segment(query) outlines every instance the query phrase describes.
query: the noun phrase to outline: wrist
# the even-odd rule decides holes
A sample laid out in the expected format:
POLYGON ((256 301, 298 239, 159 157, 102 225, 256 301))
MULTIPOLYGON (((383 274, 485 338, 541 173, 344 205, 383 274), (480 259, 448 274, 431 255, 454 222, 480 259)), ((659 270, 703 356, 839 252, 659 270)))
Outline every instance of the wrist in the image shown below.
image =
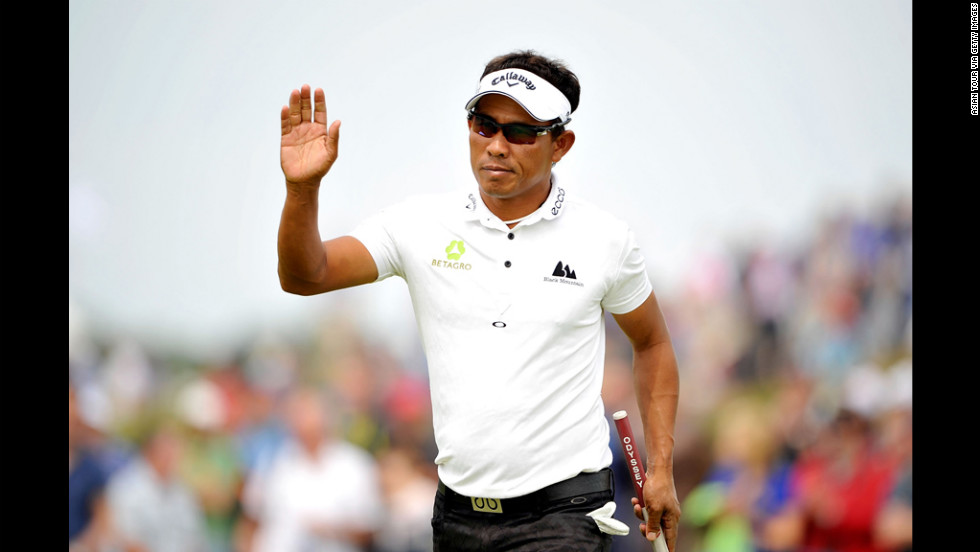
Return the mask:
POLYGON ((315 177, 308 179, 291 179, 287 177, 285 180, 287 188, 291 189, 295 188, 298 189, 318 189, 322 180, 322 177, 315 177))
POLYGON ((664 475, 672 477, 673 467, 673 460, 674 440, 672 435, 664 435, 657 438, 651 436, 646 449, 646 466, 648 477, 660 475, 664 475))
POLYGON ((300 181, 286 180, 286 183, 287 198, 299 201, 303 203, 314 202, 318 199, 320 180, 300 181))
POLYGON ((673 475, 672 463, 666 462, 656 462, 658 463, 648 464, 646 468, 646 475, 648 479, 657 479, 661 478, 672 479, 673 475))

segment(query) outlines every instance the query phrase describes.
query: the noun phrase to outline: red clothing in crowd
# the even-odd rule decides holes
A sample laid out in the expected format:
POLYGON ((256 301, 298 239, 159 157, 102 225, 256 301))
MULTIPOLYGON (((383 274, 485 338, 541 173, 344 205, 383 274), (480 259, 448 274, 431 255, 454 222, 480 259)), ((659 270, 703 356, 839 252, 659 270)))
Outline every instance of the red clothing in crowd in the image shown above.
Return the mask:
POLYGON ((793 479, 794 493, 803 509, 805 528, 802 552, 887 552, 874 544, 873 527, 876 516, 881 509, 891 490, 896 472, 895 462, 873 453, 866 447, 852 458, 846 460, 818 455, 808 455, 800 460, 794 470, 793 479))

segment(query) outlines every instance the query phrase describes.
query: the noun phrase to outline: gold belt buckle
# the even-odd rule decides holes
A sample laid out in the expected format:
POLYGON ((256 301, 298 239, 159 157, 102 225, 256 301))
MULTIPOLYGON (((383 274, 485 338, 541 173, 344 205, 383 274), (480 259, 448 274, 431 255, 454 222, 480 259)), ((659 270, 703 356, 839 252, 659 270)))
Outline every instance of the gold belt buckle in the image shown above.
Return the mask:
POLYGON ((500 499, 477 497, 471 497, 471 503, 474 511, 489 513, 503 513, 500 499))

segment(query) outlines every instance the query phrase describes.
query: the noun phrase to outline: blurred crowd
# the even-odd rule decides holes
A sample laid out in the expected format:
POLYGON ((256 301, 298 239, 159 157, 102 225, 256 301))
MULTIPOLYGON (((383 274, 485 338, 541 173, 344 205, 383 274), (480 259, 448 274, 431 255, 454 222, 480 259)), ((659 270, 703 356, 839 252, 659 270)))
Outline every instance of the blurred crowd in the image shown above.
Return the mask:
MULTIPOLYGON (((684 288, 660 298, 678 355, 682 398, 677 420, 674 471, 683 511, 678 552, 903 552, 911 549, 912 405, 912 198, 897 198, 861 215, 842 211, 820 221, 804 243, 789 245, 763 240, 704 257, 692 269, 684 288)), ((428 386, 424 372, 377 343, 369 343, 347 319, 325 316, 314 338, 303 344, 259 337, 232 360, 212 364, 149 351, 136 341, 89 336, 88 347, 69 346, 69 531, 70 551, 306 552, 311 551, 422 552, 431 549, 429 521, 436 484, 428 386)), ((638 421, 631 380, 629 343, 610 319, 604 397, 609 413, 625 409, 638 421)), ((632 527, 631 535, 614 539, 616 552, 648 551, 629 504, 631 490, 615 435, 610 435, 618 488, 616 517, 632 527)))

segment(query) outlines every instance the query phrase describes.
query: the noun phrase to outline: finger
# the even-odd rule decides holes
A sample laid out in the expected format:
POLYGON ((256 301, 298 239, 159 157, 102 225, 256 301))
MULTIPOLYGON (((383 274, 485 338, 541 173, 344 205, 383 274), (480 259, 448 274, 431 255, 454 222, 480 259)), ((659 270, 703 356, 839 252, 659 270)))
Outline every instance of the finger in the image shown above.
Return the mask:
POLYGON ((650 540, 654 540, 660 534, 661 528, 661 522, 662 510, 655 510, 651 508, 647 508, 647 522, 650 530, 647 534, 647 538, 650 540))
POLYGON ((328 139, 334 146, 338 145, 339 141, 339 134, 341 123, 341 121, 337 120, 330 127, 328 131, 328 139))
POLYGON ((317 88, 314 93, 314 121, 318 124, 326 125, 327 115, 324 91, 320 88, 317 88))
POLYGON ((670 550, 675 550, 675 545, 678 534, 678 529, 676 519, 671 516, 665 515, 662 520, 664 536, 669 549, 670 550))
POLYGON ((332 150, 335 155, 339 152, 339 133, 341 122, 338 120, 331 125, 328 131, 326 139, 328 150, 332 150))
POLYGON ((290 114, 288 106, 283 106, 281 110, 281 119, 282 135, 286 135, 291 131, 292 127, 290 120, 290 114))
POLYGON ((294 127, 299 126, 302 121, 300 110, 300 91, 295 89, 290 93, 289 104, 289 114, 290 124, 294 127))
POLYGON ((676 550, 677 533, 677 529, 669 530, 664 529, 664 533, 665 539, 667 546, 670 551, 676 550))
POLYGON ((301 91, 301 121, 312 121, 312 105, 310 93, 311 91, 309 85, 303 84, 301 91))

